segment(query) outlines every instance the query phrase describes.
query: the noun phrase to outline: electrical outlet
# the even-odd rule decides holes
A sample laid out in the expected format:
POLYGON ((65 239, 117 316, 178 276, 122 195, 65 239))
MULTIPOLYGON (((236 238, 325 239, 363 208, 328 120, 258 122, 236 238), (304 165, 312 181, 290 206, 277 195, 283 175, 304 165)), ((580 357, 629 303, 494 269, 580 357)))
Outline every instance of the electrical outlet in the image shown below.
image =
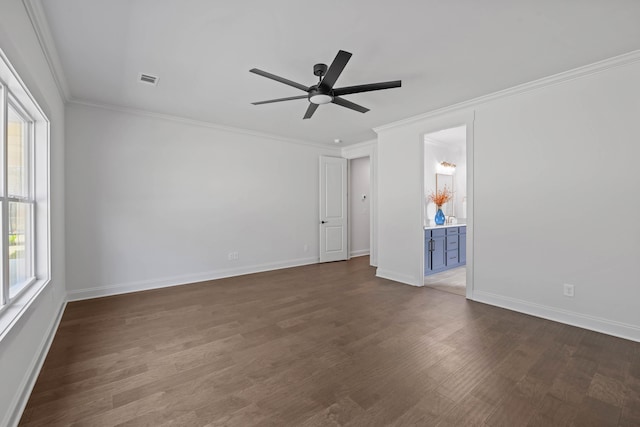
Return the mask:
POLYGON ((564 284, 563 287, 563 295, 569 297, 574 297, 574 285, 570 284, 564 284))
POLYGON ((304 244, 303 249, 304 252, 308 252, 308 244, 304 244))

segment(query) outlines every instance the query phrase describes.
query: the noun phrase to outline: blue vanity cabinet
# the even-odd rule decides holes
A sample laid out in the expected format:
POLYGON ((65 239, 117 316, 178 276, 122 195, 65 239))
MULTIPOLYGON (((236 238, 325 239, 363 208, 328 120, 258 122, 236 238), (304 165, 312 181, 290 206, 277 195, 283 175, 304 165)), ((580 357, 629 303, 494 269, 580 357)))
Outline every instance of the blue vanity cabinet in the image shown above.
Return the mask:
POLYGON ((426 259, 425 266, 425 275, 430 274, 447 269, 446 268, 446 238, 445 229, 434 229, 430 230, 425 230, 425 255, 426 259))
POLYGON ((446 267, 452 268, 459 265, 459 227, 451 227, 446 229, 446 267))
POLYGON ((428 229, 425 230, 425 276, 460 266, 466 264, 466 226, 460 226, 458 227, 448 227, 428 229))
POLYGON ((459 228, 459 261, 460 265, 465 265, 466 263, 466 226, 462 226, 460 227, 459 228))

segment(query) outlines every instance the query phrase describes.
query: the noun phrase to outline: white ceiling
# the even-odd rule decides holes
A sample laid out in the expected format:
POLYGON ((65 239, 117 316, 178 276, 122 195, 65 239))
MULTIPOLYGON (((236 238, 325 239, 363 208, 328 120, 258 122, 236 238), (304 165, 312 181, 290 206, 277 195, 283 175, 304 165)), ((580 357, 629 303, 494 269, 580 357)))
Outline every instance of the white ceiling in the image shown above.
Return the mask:
POLYGON ((627 52, 640 49, 640 0, 363 0, 269 0, 220 1, 216 0, 56 0, 41 1, 52 36, 60 63, 70 99, 133 108, 331 145, 336 137, 348 144, 376 138, 372 128, 627 52), (301 100, 255 106, 250 102, 305 94, 299 90, 248 72, 255 67, 307 85, 318 82, 311 69, 316 62, 330 64, 340 48, 354 54, 335 87, 401 79, 403 88, 344 96, 372 110, 364 115, 332 104, 320 106, 311 120, 301 120, 309 101, 301 100), (136 82, 140 72, 159 76, 159 84, 155 87, 136 82))
POLYGON ((466 126, 460 126, 453 128, 445 129, 425 135, 425 141, 434 142, 440 145, 449 146, 459 149, 465 148, 466 140, 466 126))

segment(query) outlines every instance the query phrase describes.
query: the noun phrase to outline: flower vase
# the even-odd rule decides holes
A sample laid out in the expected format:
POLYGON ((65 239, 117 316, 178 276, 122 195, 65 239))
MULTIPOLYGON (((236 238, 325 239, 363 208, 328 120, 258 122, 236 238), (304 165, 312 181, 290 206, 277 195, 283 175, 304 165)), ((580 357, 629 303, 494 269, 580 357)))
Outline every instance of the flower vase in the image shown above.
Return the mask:
POLYGON ((444 214, 441 208, 441 206, 437 206, 437 212, 436 212, 434 220, 436 225, 444 225, 446 219, 444 214))

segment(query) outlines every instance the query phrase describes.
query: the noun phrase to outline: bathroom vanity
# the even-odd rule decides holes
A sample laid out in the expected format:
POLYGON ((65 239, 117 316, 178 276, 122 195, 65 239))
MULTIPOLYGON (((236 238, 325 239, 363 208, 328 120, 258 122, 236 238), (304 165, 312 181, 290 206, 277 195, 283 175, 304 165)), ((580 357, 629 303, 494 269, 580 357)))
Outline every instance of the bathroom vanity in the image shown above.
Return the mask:
POLYGON ((466 264, 466 225, 454 224, 456 225, 430 226, 424 228, 425 262, 425 268, 424 275, 426 276, 464 265, 466 264))

